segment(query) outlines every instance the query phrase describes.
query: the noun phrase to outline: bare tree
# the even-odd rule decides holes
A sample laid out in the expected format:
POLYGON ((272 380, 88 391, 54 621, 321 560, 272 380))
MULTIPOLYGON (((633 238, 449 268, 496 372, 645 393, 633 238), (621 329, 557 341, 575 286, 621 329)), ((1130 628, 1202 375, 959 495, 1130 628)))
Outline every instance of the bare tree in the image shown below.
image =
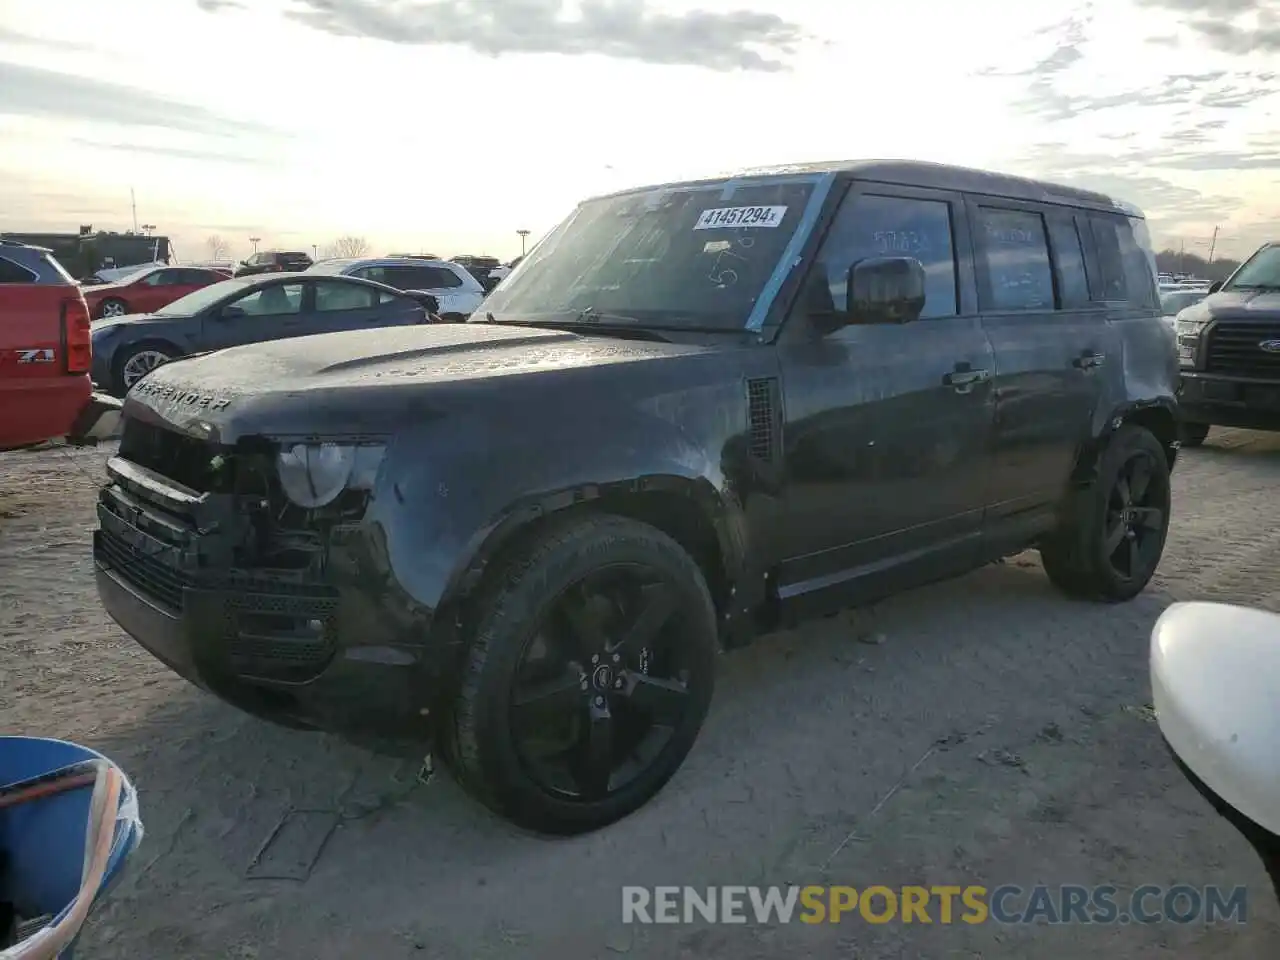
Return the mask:
POLYGON ((329 244, 322 250, 325 259, 338 258, 354 258, 366 255, 369 250, 369 243, 364 237, 352 236, 342 236, 329 244))
POLYGON ((230 249, 229 244, 219 235, 214 234, 208 237, 205 242, 211 260, 218 261, 227 259, 230 249))

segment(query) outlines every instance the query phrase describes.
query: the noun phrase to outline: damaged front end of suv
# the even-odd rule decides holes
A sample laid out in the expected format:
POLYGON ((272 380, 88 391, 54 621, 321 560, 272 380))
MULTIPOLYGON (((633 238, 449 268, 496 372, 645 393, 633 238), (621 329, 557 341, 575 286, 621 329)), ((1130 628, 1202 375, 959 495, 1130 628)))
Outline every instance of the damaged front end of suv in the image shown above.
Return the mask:
POLYGON ((94 546, 99 591, 107 611, 156 657, 188 679, 248 712, 297 727, 335 727, 359 736, 398 738, 426 728, 435 672, 448 658, 423 655, 433 613, 417 605, 391 576, 383 527, 370 516, 387 447, 385 436, 353 434, 326 437, 249 435, 232 439, 217 428, 215 419, 232 411, 236 400, 167 384, 157 377, 141 383, 99 501, 94 546), (175 420, 158 422, 160 410, 175 420), (142 399, 152 404, 141 417, 142 399))

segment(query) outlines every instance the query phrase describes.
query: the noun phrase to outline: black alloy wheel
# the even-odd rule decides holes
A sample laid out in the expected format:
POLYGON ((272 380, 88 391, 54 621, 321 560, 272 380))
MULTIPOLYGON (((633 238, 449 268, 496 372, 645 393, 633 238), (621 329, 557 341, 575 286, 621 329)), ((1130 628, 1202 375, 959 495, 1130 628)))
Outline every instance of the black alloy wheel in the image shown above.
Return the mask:
POLYGON ((676 541, 652 526, 620 516, 586 513, 553 521, 509 550, 482 583, 460 686, 440 733, 441 751, 465 788, 496 812, 527 828, 566 835, 596 829, 630 814, 656 794, 682 764, 697 737, 712 697, 718 640, 715 608, 699 565, 676 541))
POLYGON ((694 701, 689 687, 695 675, 673 623, 681 596, 660 571, 638 564, 614 564, 596 569, 555 598, 541 626, 524 650, 511 693, 511 732, 519 756, 533 778, 547 793, 572 800, 601 801, 632 783, 666 747, 694 701))
POLYGON ((1055 586, 1072 597, 1120 603, 1133 598, 1145 588, 1160 564, 1172 511, 1168 448, 1151 431, 1137 424, 1124 424, 1110 437, 1098 457, 1092 483, 1069 490, 1060 508, 1057 529, 1038 546, 1046 573, 1055 586))
POLYGON ((1150 574, 1158 562, 1163 548, 1169 500, 1166 471, 1158 469, 1149 451, 1141 450, 1131 454, 1120 466, 1108 500, 1104 549, 1113 570, 1118 577, 1128 580, 1150 574))

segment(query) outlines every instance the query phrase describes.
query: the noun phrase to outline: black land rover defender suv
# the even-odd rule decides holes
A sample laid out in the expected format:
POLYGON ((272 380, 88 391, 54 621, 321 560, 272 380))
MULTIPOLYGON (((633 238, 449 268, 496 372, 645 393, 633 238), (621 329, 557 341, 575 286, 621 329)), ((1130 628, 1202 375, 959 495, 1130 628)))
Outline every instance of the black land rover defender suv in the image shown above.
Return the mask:
POLYGON ((465 785, 498 812, 537 829, 567 833, 601 826, 639 807, 673 775, 694 742, 711 700, 717 651, 745 643, 757 631, 959 573, 1036 546, 1054 583, 1073 595, 1120 602, 1142 591, 1159 562, 1170 517, 1170 471, 1177 453, 1176 351, 1157 304, 1154 262, 1141 213, 1098 194, 948 166, 894 161, 787 167, 724 179, 649 187, 588 200, 532 251, 469 323, 342 333, 229 349, 160 367, 127 396, 122 441, 101 497, 95 545, 98 590, 108 612, 147 649, 182 675, 243 709, 278 722, 362 737, 431 738, 465 785))
POLYGON ((1211 426, 1216 425, 1275 431, 1280 430, 1280 243, 1265 243, 1224 282, 1210 286, 1211 296, 1179 312, 1175 321, 1181 376, 1179 396, 1183 419, 1183 446, 1197 446, 1203 442, 1211 426))

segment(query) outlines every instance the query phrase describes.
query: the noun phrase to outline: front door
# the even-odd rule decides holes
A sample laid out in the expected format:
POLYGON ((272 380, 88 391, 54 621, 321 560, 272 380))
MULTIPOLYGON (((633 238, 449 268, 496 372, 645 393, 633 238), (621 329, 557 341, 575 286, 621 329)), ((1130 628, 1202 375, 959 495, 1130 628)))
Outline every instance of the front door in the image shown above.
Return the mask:
POLYGON ((202 319, 203 349, 216 350, 238 345, 272 340, 295 336, 308 332, 304 327, 304 283, 300 281, 271 283, 257 288, 202 319))
POLYGON ((1020 541, 1050 526, 1082 446, 1089 440, 1093 418, 1101 400, 1105 364, 1121 362, 1103 306, 1091 300, 1080 233, 1089 229, 1084 213, 993 198, 969 198, 969 210, 982 322, 994 347, 996 417, 992 499, 987 525, 990 536, 1020 541))
POLYGON ((957 194, 859 183, 845 198, 815 263, 821 282, 811 282, 802 310, 845 310, 847 270, 852 263, 869 257, 910 256, 924 265, 928 296, 920 319, 903 324, 850 325, 828 335, 780 340, 785 416, 786 479, 784 521, 773 534, 777 554, 785 558, 778 575, 781 599, 836 593, 848 599, 963 570, 975 561, 988 491, 993 412, 990 378, 994 371, 992 351, 976 311, 962 201, 957 194))

